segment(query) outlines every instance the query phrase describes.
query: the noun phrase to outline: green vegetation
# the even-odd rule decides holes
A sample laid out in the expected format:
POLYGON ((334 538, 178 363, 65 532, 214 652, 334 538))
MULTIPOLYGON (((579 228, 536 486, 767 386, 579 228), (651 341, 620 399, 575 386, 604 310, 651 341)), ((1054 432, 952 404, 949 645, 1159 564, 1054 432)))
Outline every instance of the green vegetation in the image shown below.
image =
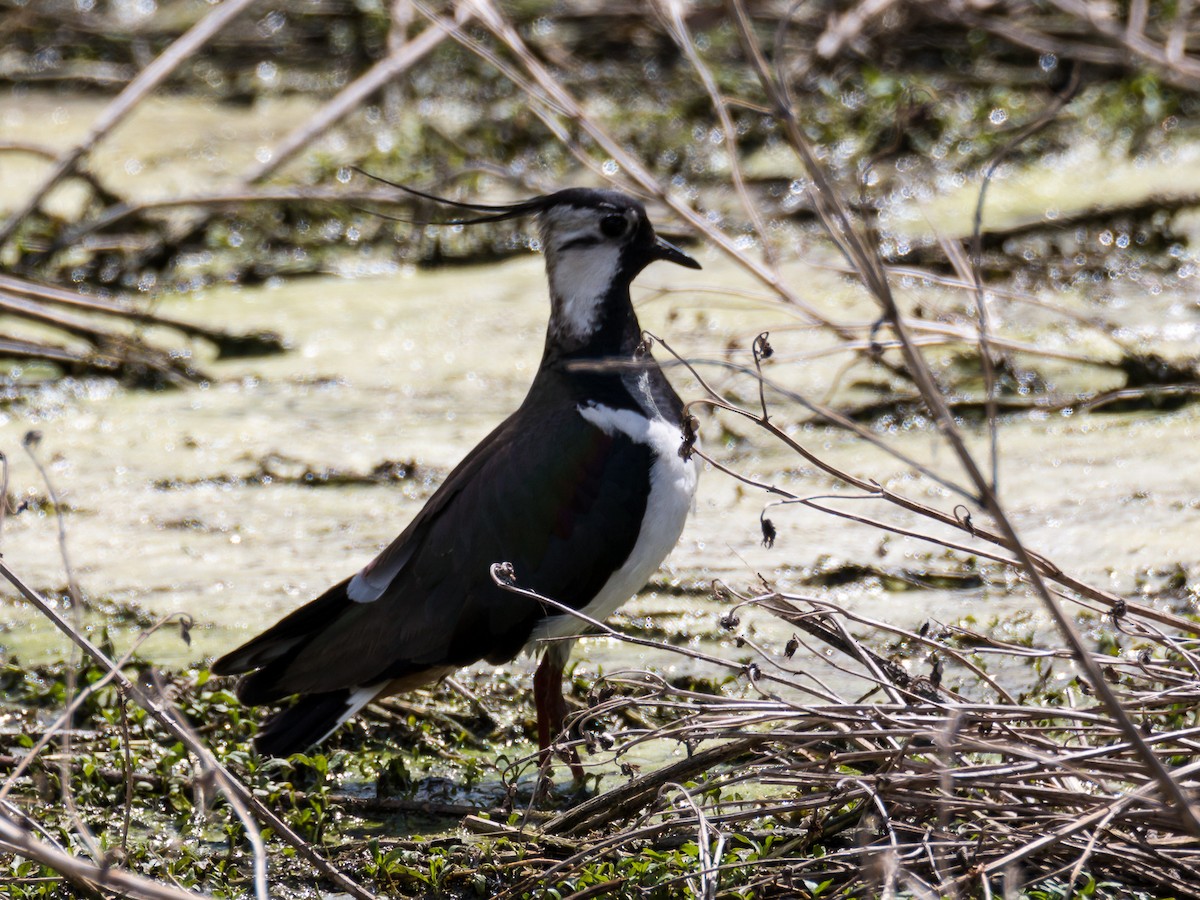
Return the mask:
MULTIPOLYGON (((382 703, 313 752, 281 760, 260 758, 247 743, 263 713, 241 708, 228 683, 199 667, 167 677, 139 659, 126 666, 128 677, 159 687, 219 760, 308 843, 368 890, 412 897, 565 897, 591 890, 619 898, 695 896, 709 883, 716 896, 748 898, 783 892, 799 897, 871 896, 889 864, 888 843, 920 836, 925 804, 936 797, 943 750, 921 737, 904 748, 894 740, 929 713, 883 703, 849 734, 837 724, 850 708, 756 702, 753 679, 775 691, 795 691, 790 648, 758 657, 758 677, 669 686, 649 675, 573 679, 576 702, 589 712, 579 725, 587 762, 610 760, 584 796, 565 785, 539 788, 522 681, 503 672, 474 679, 468 693, 441 688, 382 703), (680 773, 678 783, 632 763, 647 736, 668 755, 655 765, 680 773), (703 724, 709 716, 746 721, 722 736, 703 724)), ((104 857, 134 871, 218 898, 244 896, 252 887, 253 851, 243 824, 186 748, 116 687, 101 686, 105 672, 94 665, 26 667, 11 659, 0 670, 6 738, 0 740, 0 764, 12 773, 72 696, 80 696, 69 737, 61 730, 22 773, 5 781, 10 809, 35 812, 44 838, 83 853, 82 828, 104 857), (65 776, 72 803, 62 803, 65 776)), ((1035 683, 1014 708, 967 704, 955 759, 964 790, 948 799, 940 838, 960 848, 941 855, 942 878, 956 872, 970 897, 973 868, 1001 855, 1005 842, 1059 808, 1105 802, 1103 785, 1125 766, 1108 725, 1076 711, 1088 686, 1054 678, 1052 658, 1035 652, 1005 682, 1035 683), (1021 770, 1031 741, 1047 756, 1095 747, 1079 788, 1070 790, 1051 766, 1024 783, 988 771, 1021 770), (981 800, 1008 810, 998 818, 982 815, 981 800)), ((1162 691, 1194 662, 1190 655, 1165 655, 1151 643, 1112 658, 1111 677, 1136 704, 1148 733, 1184 733, 1195 726, 1197 707, 1190 696, 1167 700, 1162 691)), ((1073 879, 1027 871, 1015 895, 1023 898, 1164 897, 1137 854, 1124 870, 1113 846, 1119 828, 1073 879)), ((978 695, 988 688, 955 663, 962 655, 1011 645, 1018 623, 999 622, 982 635, 963 625, 926 635, 956 673, 957 689, 978 695)), ((273 898, 312 897, 314 873, 293 847, 266 827, 260 834, 267 848, 273 898)), ((74 886, 46 865, 6 855, 7 895, 18 900, 75 897, 74 886)), ((893 659, 917 664, 926 653, 920 642, 893 646, 893 659)), ((904 854, 906 877, 928 878, 925 864, 904 854)), ((1178 753, 1167 764, 1186 765, 1191 754, 1178 753)))

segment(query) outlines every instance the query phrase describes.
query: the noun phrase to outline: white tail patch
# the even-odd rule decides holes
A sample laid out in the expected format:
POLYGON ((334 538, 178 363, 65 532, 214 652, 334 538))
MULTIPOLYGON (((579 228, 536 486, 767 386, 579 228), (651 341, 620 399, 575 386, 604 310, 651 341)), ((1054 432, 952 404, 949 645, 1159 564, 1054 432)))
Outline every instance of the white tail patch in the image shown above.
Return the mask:
POLYGON ((346 709, 339 717, 334 725, 315 742, 314 746, 322 743, 346 722, 383 691, 388 682, 381 682, 376 684, 365 686, 352 690, 346 701, 346 709))

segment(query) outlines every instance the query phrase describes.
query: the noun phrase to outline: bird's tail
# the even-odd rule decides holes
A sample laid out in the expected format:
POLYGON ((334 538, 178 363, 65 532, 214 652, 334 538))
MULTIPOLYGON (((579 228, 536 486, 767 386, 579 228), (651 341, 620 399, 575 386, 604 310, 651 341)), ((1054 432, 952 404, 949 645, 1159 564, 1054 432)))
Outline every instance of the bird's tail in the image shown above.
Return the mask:
POLYGON ((383 684, 302 696, 291 706, 278 713, 265 724, 254 739, 255 746, 261 755, 283 757, 306 749, 321 742, 381 692, 383 684))

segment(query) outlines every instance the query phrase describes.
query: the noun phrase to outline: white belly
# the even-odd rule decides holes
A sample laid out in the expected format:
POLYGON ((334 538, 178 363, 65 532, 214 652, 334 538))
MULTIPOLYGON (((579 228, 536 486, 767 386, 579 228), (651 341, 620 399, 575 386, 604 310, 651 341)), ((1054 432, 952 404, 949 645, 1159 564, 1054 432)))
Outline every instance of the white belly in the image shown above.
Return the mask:
MULTIPOLYGON (((661 418, 650 418, 631 410, 616 410, 602 406, 588 406, 577 409, 581 416, 607 433, 621 433, 638 443, 650 446, 655 454, 650 473, 650 492, 643 521, 635 544, 627 560, 609 579, 595 597, 581 612, 593 619, 603 620, 643 587, 677 543, 692 505, 698 478, 698 468, 694 459, 683 459, 678 453, 683 440, 680 428, 661 418)), ((543 620, 535 629, 525 649, 532 650, 538 641, 581 633, 587 630, 587 623, 571 615, 556 615, 543 620)), ((565 657, 571 645, 565 644, 559 651, 565 657)))

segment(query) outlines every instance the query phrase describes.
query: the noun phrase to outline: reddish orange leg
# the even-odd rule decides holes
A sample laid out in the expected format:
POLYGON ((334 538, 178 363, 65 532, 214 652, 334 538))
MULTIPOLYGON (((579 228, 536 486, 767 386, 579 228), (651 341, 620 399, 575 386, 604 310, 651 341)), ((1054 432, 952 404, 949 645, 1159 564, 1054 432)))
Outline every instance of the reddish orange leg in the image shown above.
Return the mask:
MULTIPOLYGON (((552 659, 557 655, 549 651, 543 657, 534 675, 534 688, 541 764, 545 765, 550 754, 553 740, 561 734, 568 709, 562 689, 564 662, 552 659)), ((582 783, 584 776, 584 771, 574 747, 569 747, 558 754, 568 764, 575 780, 582 783)))

